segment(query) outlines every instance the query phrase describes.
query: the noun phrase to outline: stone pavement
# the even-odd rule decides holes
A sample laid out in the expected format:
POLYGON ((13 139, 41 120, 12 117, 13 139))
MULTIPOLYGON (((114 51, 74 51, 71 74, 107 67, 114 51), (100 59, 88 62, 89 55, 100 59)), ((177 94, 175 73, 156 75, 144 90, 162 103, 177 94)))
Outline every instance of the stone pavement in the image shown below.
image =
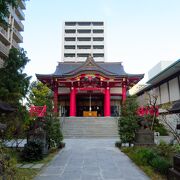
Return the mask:
POLYGON ((117 149, 114 145, 116 140, 114 139, 65 139, 66 147, 50 162, 48 166, 44 168, 39 175, 34 180, 147 180, 149 179, 137 166, 133 164, 129 158, 117 149))

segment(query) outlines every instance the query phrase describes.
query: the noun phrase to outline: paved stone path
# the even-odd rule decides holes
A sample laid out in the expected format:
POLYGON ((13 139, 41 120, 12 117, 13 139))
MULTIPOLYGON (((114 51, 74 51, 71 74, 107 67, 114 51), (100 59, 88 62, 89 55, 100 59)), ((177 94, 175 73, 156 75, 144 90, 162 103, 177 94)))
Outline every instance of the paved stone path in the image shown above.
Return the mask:
POLYGON ((48 166, 41 171, 40 175, 35 178, 35 180, 147 180, 149 179, 137 166, 132 163, 130 159, 116 148, 114 147, 115 139, 65 139, 66 147, 52 160, 48 166))

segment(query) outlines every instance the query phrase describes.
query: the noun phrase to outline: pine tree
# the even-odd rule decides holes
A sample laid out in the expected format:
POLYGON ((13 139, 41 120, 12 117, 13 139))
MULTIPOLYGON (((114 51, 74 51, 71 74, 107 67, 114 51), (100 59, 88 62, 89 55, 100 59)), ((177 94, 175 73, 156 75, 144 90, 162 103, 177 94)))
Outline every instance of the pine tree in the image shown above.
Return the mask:
POLYGON ((134 141, 135 133, 138 127, 138 121, 137 110, 138 106, 136 100, 137 99, 133 96, 131 96, 127 98, 125 103, 123 105, 122 111, 122 115, 119 120, 119 131, 120 139, 122 143, 129 143, 129 145, 134 141))
POLYGON ((28 112, 25 106, 22 105, 21 101, 25 98, 28 91, 29 84, 30 80, 31 77, 27 75, 27 74, 23 72, 25 66, 29 61, 30 60, 26 57, 26 53, 23 49, 19 50, 15 49, 11 49, 8 57, 5 61, 3 68, 0 69, 0 100, 1 100, 8 103, 14 107, 16 111, 10 114, 0 116, 0 122, 2 123, 6 123, 7 127, 7 129, 5 133, 5 138, 11 139, 15 139, 22 138, 25 136, 24 128, 25 124, 29 117, 28 112))
POLYGON ((29 76, 25 73, 23 71, 26 65, 29 61, 29 60, 26 56, 26 51, 25 53, 24 49, 18 50, 13 48, 13 49, 10 50, 8 58, 5 60, 4 67, 0 69, 0 100, 4 101, 12 105, 17 106, 20 104, 20 100, 24 100, 22 99, 25 98, 28 91, 29 84, 30 80, 31 77, 29 76))

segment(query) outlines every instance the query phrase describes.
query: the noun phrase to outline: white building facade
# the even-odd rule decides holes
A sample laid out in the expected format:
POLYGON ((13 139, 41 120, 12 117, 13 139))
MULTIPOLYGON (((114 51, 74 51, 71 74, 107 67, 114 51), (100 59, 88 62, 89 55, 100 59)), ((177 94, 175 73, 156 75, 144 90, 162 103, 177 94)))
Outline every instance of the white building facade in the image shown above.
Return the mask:
POLYGON ((161 115, 166 114, 168 121, 169 121, 175 130, 177 123, 180 124, 180 122, 177 122, 177 118, 176 114, 169 114, 167 110, 168 109, 170 109, 172 105, 180 101, 180 59, 179 59, 163 70, 150 79, 147 83, 149 84, 148 86, 141 90, 137 93, 139 105, 144 106, 148 104, 150 100, 150 95, 152 99, 158 98, 156 104, 160 107, 159 111, 161 115))
POLYGON ((63 37, 62 54, 62 58, 63 62, 81 62, 86 60, 89 55, 93 56, 94 60, 98 62, 102 62, 105 61, 105 29, 104 22, 102 21, 65 21, 63 25, 63 37))
POLYGON ((10 47, 11 48, 20 48, 19 43, 21 43, 23 42, 23 38, 21 34, 22 31, 24 31, 24 26, 22 23, 23 20, 25 20, 25 16, 23 10, 27 9, 26 8, 25 2, 22 0, 19 1, 19 6, 16 8, 9 7, 9 11, 10 13, 9 18, 6 19, 6 20, 9 25, 10 26, 4 27, 6 26, 0 26, 0 69, 3 65, 4 61, 8 56, 10 47))

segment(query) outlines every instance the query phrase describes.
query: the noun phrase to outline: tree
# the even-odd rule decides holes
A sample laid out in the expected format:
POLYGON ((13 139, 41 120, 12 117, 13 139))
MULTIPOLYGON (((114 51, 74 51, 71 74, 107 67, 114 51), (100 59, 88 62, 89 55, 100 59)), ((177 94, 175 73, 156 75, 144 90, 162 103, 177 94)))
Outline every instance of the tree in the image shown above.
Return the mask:
POLYGON ((33 105, 38 106, 42 106, 46 105, 47 107, 47 112, 45 117, 41 121, 39 118, 35 118, 35 120, 31 121, 31 125, 29 126, 32 128, 30 129, 39 127, 39 126, 45 130, 47 134, 47 140, 50 148, 51 147, 58 147, 60 144, 63 138, 60 128, 60 124, 59 120, 55 115, 53 111, 52 91, 45 85, 42 83, 38 81, 34 82, 33 82, 30 87, 29 102, 28 101, 29 106, 33 105))
POLYGON ((8 58, 5 60, 4 67, 1 69, 0 74, 0 79, 1 77, 0 84, 0 99, 10 104, 15 106, 19 105, 21 100, 26 97, 26 93, 27 94, 30 81, 30 78, 32 78, 25 73, 23 71, 26 65, 29 61, 24 50, 25 49, 18 50, 14 48, 10 50, 8 58))
POLYGON ((154 125, 156 118, 157 109, 157 105, 158 95, 157 95, 153 92, 149 93, 147 93, 148 97, 148 106, 152 108, 153 109, 153 113, 151 127, 150 129, 153 130, 154 129, 154 125))
POLYGON ((119 133, 121 142, 125 143, 129 143, 129 145, 134 141, 135 133, 139 126, 138 125, 138 119, 137 110, 138 106, 136 101, 136 97, 132 96, 129 97, 125 100, 127 101, 123 104, 122 111, 122 115, 119 120, 119 133))
POLYGON ((4 116, 4 115, 0 117, 0 122, 8 124, 7 125, 7 129, 5 133, 5 137, 11 139, 11 138, 16 139, 20 137, 24 136, 24 130, 25 122, 28 118, 28 113, 26 107, 22 105, 21 101, 25 98, 28 91, 29 83, 31 77, 29 76, 25 73, 23 73, 25 66, 29 60, 26 56, 26 52, 23 49, 19 50, 15 49, 11 49, 3 67, 0 71, 0 100, 4 101, 12 105, 16 110, 16 112, 4 116))
POLYGON ((35 81, 31 83, 30 88, 29 101, 28 105, 30 106, 33 105, 38 106, 42 106, 46 105, 47 107, 47 113, 52 113, 52 92, 47 86, 42 83, 38 81, 35 81))

